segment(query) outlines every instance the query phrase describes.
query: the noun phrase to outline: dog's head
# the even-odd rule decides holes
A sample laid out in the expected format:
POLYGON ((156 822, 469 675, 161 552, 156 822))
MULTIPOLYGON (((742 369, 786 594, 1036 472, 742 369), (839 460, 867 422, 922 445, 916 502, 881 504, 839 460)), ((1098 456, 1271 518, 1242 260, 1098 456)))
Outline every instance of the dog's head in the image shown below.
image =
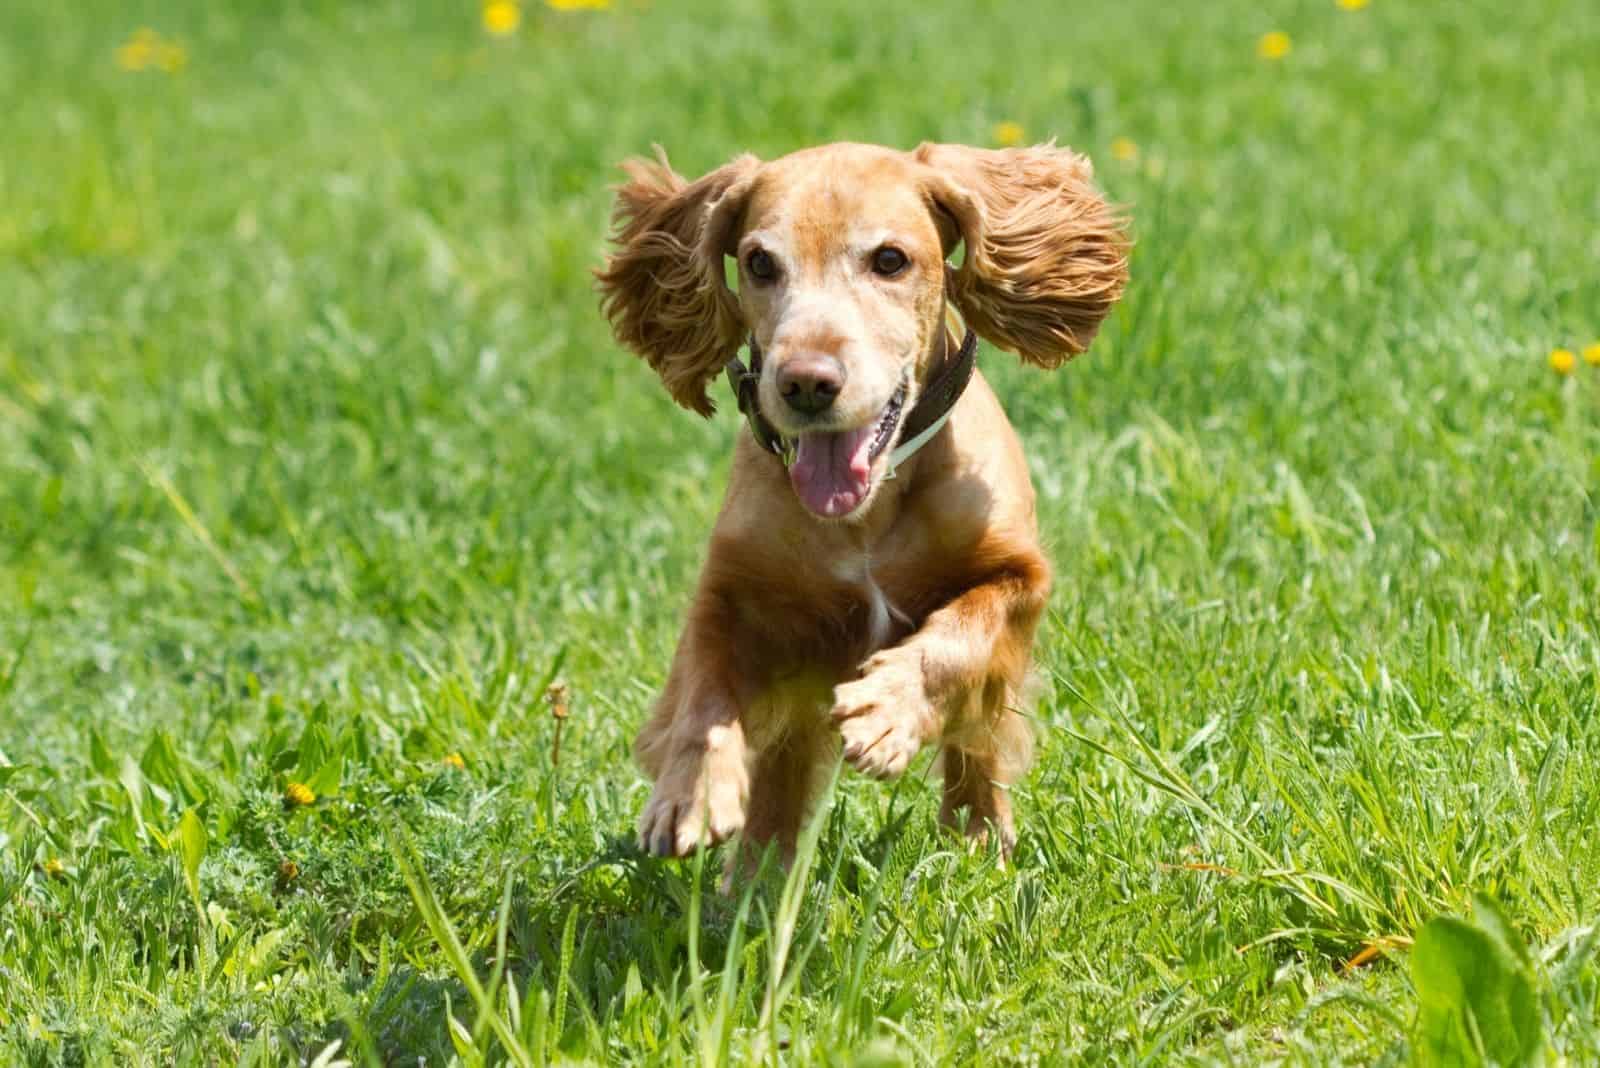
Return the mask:
POLYGON ((764 163, 747 154, 689 184, 661 160, 625 163, 630 180, 617 191, 615 251, 598 275, 608 316, 619 340, 648 360, 678 403, 706 415, 713 409, 706 387, 751 334, 765 353, 758 394, 763 416, 798 448, 789 475, 800 500, 816 515, 834 519, 860 513, 880 482, 888 452, 928 370, 945 352, 943 305, 948 298, 979 335, 1035 364, 1052 368, 1085 349, 1125 284, 1127 242, 1120 220, 1093 186, 1087 160, 1055 146, 993 151, 928 143, 909 153, 866 145, 836 143, 764 163), (737 292, 725 283, 724 256, 737 260, 737 292), (946 265, 957 246, 965 246, 960 268, 946 265))

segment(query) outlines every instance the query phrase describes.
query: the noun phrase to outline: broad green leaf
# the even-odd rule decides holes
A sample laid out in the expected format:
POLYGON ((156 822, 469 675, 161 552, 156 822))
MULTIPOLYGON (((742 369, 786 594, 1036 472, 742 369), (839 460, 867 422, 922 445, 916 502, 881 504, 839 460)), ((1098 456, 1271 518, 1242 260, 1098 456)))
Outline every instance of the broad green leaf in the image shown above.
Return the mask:
POLYGON ((322 764, 304 783, 319 797, 337 794, 341 785, 344 763, 344 754, 337 754, 322 764))
POLYGON ((631 1008, 643 996, 643 986, 641 976, 636 962, 630 962, 625 976, 624 987, 624 1008, 631 1008))
POLYGON ((1469 1066, 1493 1064, 1506 1068, 1536 1064, 1543 1040, 1539 1002, 1532 975, 1496 935, 1457 917, 1437 917, 1427 923, 1417 937, 1409 965, 1419 1001, 1413 1056, 1422 1066, 1469 1066))
POLYGON ((91 728, 90 737, 90 763, 95 772, 106 779, 114 779, 117 775, 117 763, 99 730, 91 728))
POLYGON ((298 740, 297 753, 296 778, 300 781, 308 781, 328 761, 332 747, 329 736, 320 716, 310 719, 298 740))
POLYGON ((147 784, 153 788, 159 787, 177 794, 188 804, 197 804, 207 799, 208 791, 185 759, 179 755, 170 735, 165 731, 159 731, 148 745, 139 763, 147 784))
POLYGON ((180 821, 174 841, 182 862, 185 879, 191 896, 198 909, 201 901, 198 880, 198 872, 208 844, 206 831, 196 808, 189 808, 184 814, 180 821))
POLYGON ((1487 895, 1475 894, 1473 898, 1473 921, 1478 927, 1495 940, 1502 950, 1512 958, 1520 969, 1531 971, 1533 964, 1526 945, 1497 901, 1487 895))
POLYGON ((447 1032, 458 1056, 468 1064, 478 1063, 480 1059, 471 1033, 454 1014, 452 1000, 447 992, 445 998, 445 1016, 447 1024, 447 1032))
POLYGON ((124 843, 125 847, 132 848, 134 842, 141 840, 146 836, 146 822, 144 818, 144 804, 145 784, 143 774, 131 755, 124 754, 119 774, 119 780, 127 796, 129 805, 128 813, 119 823, 126 839, 124 843))
MULTIPOLYGON (((240 936, 228 910, 215 901, 205 902, 203 911, 216 936, 226 939, 232 939, 234 943, 238 943, 240 936)), ((235 946, 229 946, 230 953, 235 946)))

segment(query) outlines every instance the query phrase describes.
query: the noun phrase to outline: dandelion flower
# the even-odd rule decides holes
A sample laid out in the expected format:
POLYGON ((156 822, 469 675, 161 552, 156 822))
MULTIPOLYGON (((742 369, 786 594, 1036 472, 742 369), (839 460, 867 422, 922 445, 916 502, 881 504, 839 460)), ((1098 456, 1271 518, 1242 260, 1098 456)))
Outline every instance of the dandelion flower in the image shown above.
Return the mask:
POLYGON ((1110 144, 1110 152, 1115 159, 1122 162, 1131 162, 1137 159, 1139 155, 1139 149, 1136 143, 1126 137, 1117 137, 1110 144))
POLYGON ((52 878, 63 878, 65 875, 65 867, 62 861, 56 857, 51 857, 44 861, 42 865, 42 869, 45 874, 52 878))
POLYGON ((456 770, 465 770, 465 765, 464 760, 459 752, 451 752, 442 759, 442 764, 449 768, 456 770))
POLYGON ((1343 9, 1349 11, 1359 10, 1367 6, 1369 0, 1337 0, 1338 6, 1343 9))
POLYGON ((316 796, 313 790, 305 784, 297 782, 291 782, 285 789, 283 797, 285 806, 290 808, 308 806, 315 802, 316 796))
POLYGON ((1564 348, 1556 348, 1551 351, 1548 360, 1550 366, 1554 371, 1563 376, 1571 374, 1576 364, 1576 356, 1571 350, 1564 348))
POLYGON ((147 27, 141 27, 133 33, 127 41, 116 49, 116 62, 121 69, 129 71, 142 71, 153 63, 161 42, 159 34, 147 27))
POLYGON ((1280 31, 1272 31, 1265 34, 1257 41, 1257 53, 1261 58, 1269 60, 1280 60, 1289 54, 1292 48, 1292 41, 1287 33, 1280 31))
POLYGON ((129 39, 116 49, 116 62, 121 69, 135 72, 155 68, 169 74, 180 72, 187 66, 188 56, 186 47, 179 42, 163 38, 157 31, 147 27, 141 27, 132 34, 129 39))
POLYGON ((1026 136, 1026 132, 1022 125, 1014 121, 1007 120, 998 123, 993 127, 992 135, 995 142, 1004 147, 1014 147, 1022 144, 1026 136))
POLYGON ((482 23, 485 30, 494 36, 507 36, 517 32, 522 20, 521 10, 517 3, 507 0, 490 0, 482 7, 482 23))
POLYGON ((1600 366, 1600 342, 1595 342, 1585 347, 1582 351, 1582 357, 1585 363, 1591 366, 1600 366))

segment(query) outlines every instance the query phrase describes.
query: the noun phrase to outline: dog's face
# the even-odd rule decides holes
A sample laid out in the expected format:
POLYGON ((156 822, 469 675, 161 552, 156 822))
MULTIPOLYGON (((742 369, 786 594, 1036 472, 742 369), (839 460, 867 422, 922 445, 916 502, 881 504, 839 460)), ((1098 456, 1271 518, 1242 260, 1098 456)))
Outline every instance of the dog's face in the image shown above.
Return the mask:
POLYGON ((868 146, 848 145, 810 150, 762 167, 753 177, 731 239, 739 274, 738 296, 742 317, 764 354, 758 393, 761 410, 771 424, 796 445, 788 476, 798 497, 812 513, 828 519, 860 514, 880 482, 902 421, 916 402, 923 364, 942 351, 944 248, 921 167, 903 154, 868 146))
POLYGON ((925 144, 911 154, 867 145, 837 144, 799 152, 766 164, 746 155, 688 185, 661 162, 628 164, 632 181, 618 191, 616 251, 599 275, 607 313, 620 340, 649 360, 679 403, 705 414, 712 410, 705 388, 750 335, 765 354, 758 393, 762 415, 796 446, 789 479, 805 508, 826 520, 862 514, 881 481, 892 444, 931 363, 943 354, 943 302, 953 302, 977 333, 1037 364, 1053 367, 1085 348, 1126 280, 1126 241, 1119 221, 1090 183, 1087 160, 1053 146, 1001 151, 925 144), (724 284, 724 256, 738 260, 738 293, 724 284), (946 258, 960 242, 967 248, 961 268, 947 271, 946 258))

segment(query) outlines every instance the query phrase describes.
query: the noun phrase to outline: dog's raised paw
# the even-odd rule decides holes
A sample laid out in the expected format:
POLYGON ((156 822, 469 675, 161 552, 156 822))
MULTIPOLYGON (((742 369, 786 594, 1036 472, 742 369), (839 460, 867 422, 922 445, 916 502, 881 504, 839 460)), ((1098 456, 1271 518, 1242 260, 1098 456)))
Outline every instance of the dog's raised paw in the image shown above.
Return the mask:
POLYGON ((925 694, 920 667, 880 656, 868 661, 863 678, 835 688, 835 703, 831 716, 841 733, 843 758, 860 772, 883 780, 901 775, 922 747, 935 714, 925 694))

